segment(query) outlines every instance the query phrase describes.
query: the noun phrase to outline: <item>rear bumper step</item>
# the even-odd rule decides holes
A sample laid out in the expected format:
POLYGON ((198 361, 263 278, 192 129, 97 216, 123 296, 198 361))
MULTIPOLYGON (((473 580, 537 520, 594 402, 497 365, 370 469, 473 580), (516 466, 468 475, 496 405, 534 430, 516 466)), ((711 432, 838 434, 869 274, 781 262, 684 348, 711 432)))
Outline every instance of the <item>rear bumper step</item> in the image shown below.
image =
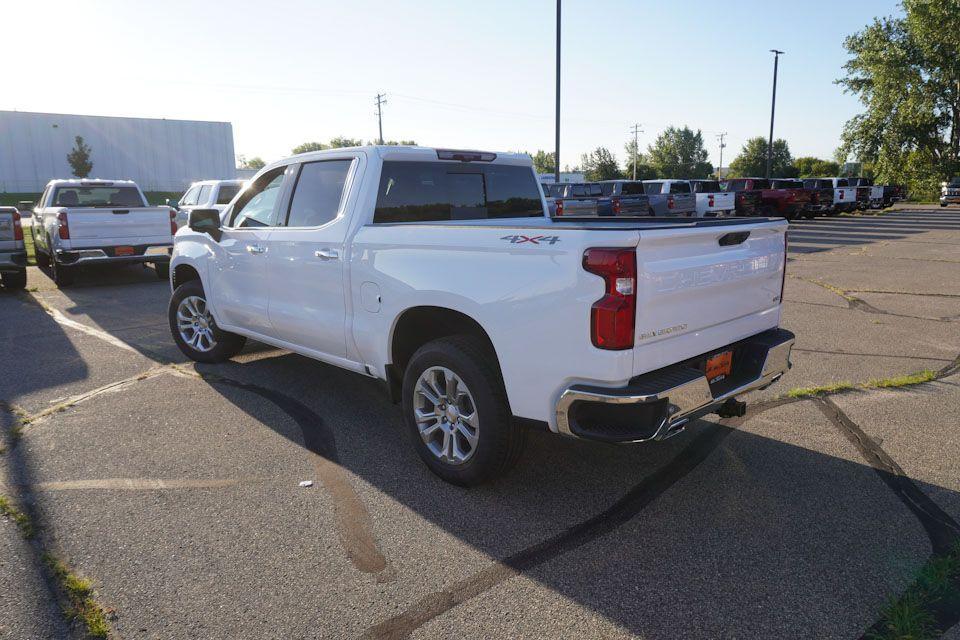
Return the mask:
POLYGON ((688 421, 715 410, 733 397, 755 389, 765 388, 778 380, 790 367, 790 353, 795 340, 794 334, 784 329, 772 329, 690 360, 639 376, 623 388, 608 388, 585 385, 573 385, 562 392, 556 408, 557 428, 562 434, 580 438, 610 442, 642 442, 663 440, 681 432, 688 421), (734 350, 734 370, 729 378, 710 384, 701 366, 707 357, 726 350, 734 350))
POLYGON ((0 251, 0 269, 18 271, 27 267, 27 253, 23 250, 16 250, 14 251, 0 251))

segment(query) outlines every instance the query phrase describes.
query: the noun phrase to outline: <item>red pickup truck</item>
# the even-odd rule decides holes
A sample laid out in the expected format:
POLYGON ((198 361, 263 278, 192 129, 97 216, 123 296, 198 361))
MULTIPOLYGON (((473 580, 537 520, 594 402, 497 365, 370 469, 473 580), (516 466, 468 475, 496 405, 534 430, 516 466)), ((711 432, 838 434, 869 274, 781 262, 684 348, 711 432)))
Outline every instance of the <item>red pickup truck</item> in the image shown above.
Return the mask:
POLYGON ((793 219, 810 203, 810 196, 799 181, 795 180, 777 179, 773 181, 761 178, 735 178, 727 181, 726 190, 739 193, 743 192, 759 194, 760 201, 759 214, 773 216, 781 216, 789 220, 793 219))

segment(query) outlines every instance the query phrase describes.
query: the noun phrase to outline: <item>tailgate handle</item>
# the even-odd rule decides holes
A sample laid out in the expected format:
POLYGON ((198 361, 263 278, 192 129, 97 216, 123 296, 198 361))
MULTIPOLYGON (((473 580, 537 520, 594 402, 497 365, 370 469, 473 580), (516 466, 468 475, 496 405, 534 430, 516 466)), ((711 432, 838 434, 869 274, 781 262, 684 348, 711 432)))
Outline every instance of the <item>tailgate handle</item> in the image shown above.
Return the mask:
POLYGON ((130 210, 123 209, 119 209, 117 210, 113 210, 112 213, 117 215, 124 214, 128 214, 130 210))
POLYGON ((720 237, 719 242, 719 246, 729 246, 741 244, 750 236, 750 231, 744 232, 734 232, 728 233, 720 237))

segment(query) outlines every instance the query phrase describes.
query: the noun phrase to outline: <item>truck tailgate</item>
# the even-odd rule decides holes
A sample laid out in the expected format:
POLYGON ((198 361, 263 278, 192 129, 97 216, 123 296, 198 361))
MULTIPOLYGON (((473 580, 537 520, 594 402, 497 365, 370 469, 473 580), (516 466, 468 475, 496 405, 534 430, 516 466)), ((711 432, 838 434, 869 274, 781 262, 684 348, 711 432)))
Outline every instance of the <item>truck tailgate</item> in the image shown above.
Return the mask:
POLYGON ((77 246, 109 246, 115 244, 128 244, 132 245, 156 243, 173 243, 170 224, 170 208, 163 207, 105 208, 100 206, 90 208, 67 208, 67 214, 71 241, 77 246))
POLYGON ((641 231, 637 252, 638 273, 634 373, 639 374, 718 348, 777 325, 785 262, 786 222, 776 221, 730 227, 711 227, 641 231))
POLYGON ((15 240, 15 219, 13 211, 9 211, 0 210, 0 251, 11 251, 20 250, 24 247, 22 241, 15 240))

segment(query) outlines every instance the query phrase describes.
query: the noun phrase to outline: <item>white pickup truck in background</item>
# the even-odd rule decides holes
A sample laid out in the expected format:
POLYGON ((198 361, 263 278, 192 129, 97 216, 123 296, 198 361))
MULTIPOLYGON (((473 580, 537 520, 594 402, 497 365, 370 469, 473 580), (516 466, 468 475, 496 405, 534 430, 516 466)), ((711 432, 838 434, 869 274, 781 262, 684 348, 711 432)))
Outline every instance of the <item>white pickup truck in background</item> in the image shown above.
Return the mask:
POLYGON ((535 425, 566 436, 610 442, 657 441, 676 435, 693 419, 709 412, 741 416, 746 407, 735 396, 775 383, 788 368, 793 335, 779 327, 786 260, 786 220, 765 218, 665 219, 598 218, 593 220, 550 218, 528 155, 393 146, 372 146, 315 152, 287 158, 263 168, 225 213, 224 224, 216 210, 193 210, 188 227, 176 235, 172 263, 169 320, 173 340, 189 358, 214 363, 235 355, 248 337, 383 381, 401 411, 417 452, 432 471, 449 482, 472 486, 504 472, 521 454, 528 426, 535 425))
POLYGON ((20 290, 26 287, 27 277, 27 259, 21 217, 19 211, 13 207, 0 206, 0 282, 5 290, 12 291, 20 290))
POLYGON ((194 209, 214 209, 223 212, 232 200, 243 187, 244 180, 205 180, 192 183, 178 202, 167 200, 166 204, 176 210, 175 220, 178 228, 182 227, 186 224, 190 211, 194 209))
POLYGON ((736 193, 723 191, 718 180, 695 179, 689 181, 692 191, 696 197, 696 217, 707 217, 730 216, 734 214, 736 206, 735 199, 736 193))
POLYGON ((166 206, 149 207, 138 186, 133 181, 72 179, 68 180, 53 180, 48 183, 33 213, 32 231, 38 265, 49 268, 57 286, 67 286, 73 281, 75 269, 83 265, 101 263, 152 263, 161 279, 167 279, 173 235, 177 230, 172 209, 166 206))

